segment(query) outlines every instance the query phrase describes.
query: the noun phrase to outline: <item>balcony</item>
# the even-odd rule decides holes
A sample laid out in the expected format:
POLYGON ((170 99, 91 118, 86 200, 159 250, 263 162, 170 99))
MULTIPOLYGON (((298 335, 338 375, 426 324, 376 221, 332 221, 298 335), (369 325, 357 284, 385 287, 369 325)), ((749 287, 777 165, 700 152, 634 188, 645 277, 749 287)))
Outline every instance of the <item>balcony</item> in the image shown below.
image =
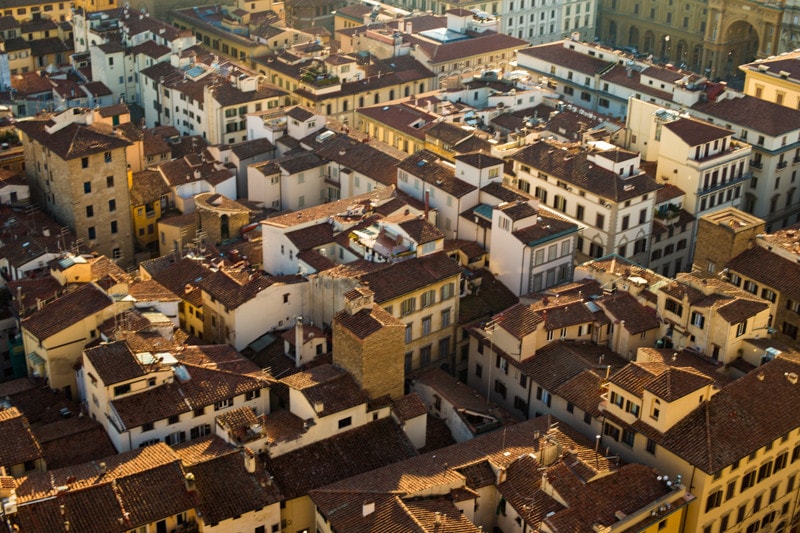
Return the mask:
POLYGON ((788 163, 787 161, 780 161, 777 165, 777 169, 783 169, 787 167, 788 163))
POLYGON ((750 166, 754 168, 761 169, 763 168, 763 162, 754 160, 751 160, 750 165, 750 166))
POLYGON ((752 176, 752 172, 743 172, 740 176, 730 179, 729 180, 706 188, 701 189, 702 194, 705 194, 718 191, 743 182, 750 180, 752 176))

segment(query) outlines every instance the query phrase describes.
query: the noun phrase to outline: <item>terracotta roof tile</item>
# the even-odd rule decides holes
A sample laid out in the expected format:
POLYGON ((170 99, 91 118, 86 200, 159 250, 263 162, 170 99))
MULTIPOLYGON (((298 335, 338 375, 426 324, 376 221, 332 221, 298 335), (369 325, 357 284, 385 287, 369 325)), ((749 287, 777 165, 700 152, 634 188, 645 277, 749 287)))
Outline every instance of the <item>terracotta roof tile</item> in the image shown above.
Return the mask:
POLYGON ((197 490, 199 494, 199 509, 202 514, 204 523, 214 526, 227 519, 233 519, 247 513, 257 511, 281 500, 281 494, 276 485, 270 481, 269 475, 264 469, 260 460, 256 459, 256 470, 251 475, 246 469, 244 456, 247 452, 234 448, 215 436, 209 436, 176 446, 174 451, 183 461, 185 470, 194 474, 197 490))
POLYGON ((40 340, 44 340, 70 326, 92 315, 97 314, 113 305, 111 298, 93 284, 88 283, 61 297, 21 321, 21 326, 26 329, 35 337, 40 340))
POLYGON ((321 407, 316 413, 320 417, 325 417, 367 402, 367 397, 348 372, 327 364, 314 367, 304 372, 297 373, 281 380, 284 384, 293 389, 300 391, 313 408, 321 407))
POLYGON ((459 198, 475 190, 476 187, 460 179, 455 176, 455 167, 445 161, 439 156, 427 150, 421 150, 401 161, 398 168, 420 179, 441 189, 447 193, 459 198))
POLYGON ((689 118, 680 118, 676 120, 665 124, 664 127, 671 131, 688 145, 692 147, 718 140, 730 136, 734 133, 729 129, 711 124, 706 121, 689 118))
POLYGON ((329 139, 314 150, 317 155, 328 161, 334 161, 345 167, 353 170, 385 186, 396 185, 397 177, 396 167, 399 163, 400 159, 391 154, 386 150, 382 150, 367 143, 363 143, 347 135, 337 135, 335 139, 329 139))
POLYGON ((138 172, 132 174, 132 184, 130 188, 130 202, 133 207, 145 205, 159 200, 164 195, 168 194, 170 191, 169 187, 164 180, 160 172, 148 169, 138 172))
POLYGON ((574 185, 580 187, 600 196, 616 202, 624 201, 656 190, 660 187, 653 178, 644 172, 632 177, 624 178, 590 161, 585 151, 563 150, 544 141, 537 141, 514 154, 513 160, 542 171, 574 185))
POLYGON ((173 354, 179 362, 185 366, 191 378, 183 383, 177 378, 173 382, 149 388, 135 394, 113 400, 112 404, 117 412, 124 427, 129 429, 184 413, 197 408, 210 406, 227 399, 266 387, 267 382, 260 369, 237 353, 232 347, 205 345, 203 346, 186 346, 181 352, 173 354))
POLYGON ((361 281, 367 283, 369 287, 375 294, 375 302, 379 304, 413 291, 461 274, 461 268, 442 251, 432 254, 391 264, 381 270, 370 272, 359 277, 361 281))
POLYGON ((149 372, 136 357, 125 341, 118 341, 110 343, 105 343, 84 350, 84 355, 91 363, 103 384, 109 386, 120 382, 142 377, 149 372))
POLYGON ((366 472, 370 475, 378 468, 416 455, 416 450, 401 429, 389 418, 384 418, 324 440, 267 460, 267 467, 273 473, 287 501, 308 494, 311 490, 366 472))
POLYGON ((800 111, 769 101, 736 93, 734 97, 728 98, 718 98, 714 101, 700 102, 693 105, 690 110, 709 115, 736 126, 743 126, 773 136, 779 136, 797 130, 800 123, 800 111))
POLYGON ((9 467, 40 459, 44 455, 40 444, 35 437, 25 416, 15 407, 0 410, 0 433, 3 437, 0 441, 0 464, 9 467))
POLYGON ((54 133, 48 133, 45 128, 47 121, 39 119, 27 119, 16 122, 16 127, 21 130, 28 136, 43 146, 51 150, 59 157, 64 160, 76 159, 94 154, 125 148, 132 143, 121 137, 113 135, 109 128, 107 132, 99 126, 89 126, 73 124, 66 126, 54 133))
POLYGON ((765 301, 759 301, 748 299, 738 298, 718 308, 717 313, 730 324, 737 324, 769 308, 769 303, 765 301))
POLYGON ((403 422, 426 414, 427 410, 425 404, 420 397, 415 393, 413 392, 393 401, 392 406, 393 413, 403 422))
POLYGON ((653 308, 641 304, 636 298, 626 291, 618 291, 617 293, 608 295, 601 298, 595 301, 612 316, 614 320, 621 321, 629 334, 634 335, 658 328, 660 324, 653 308))
POLYGON ((334 320, 339 323, 358 338, 363 340, 386 327, 405 328, 405 324, 401 321, 397 319, 377 305, 370 309, 365 309, 351 315, 346 311, 342 311, 335 315, 334 320))
POLYGON ((74 416, 69 418, 36 427, 34 433, 42 448, 48 469, 60 469, 117 453, 103 426, 88 417, 79 418, 74 416))
POLYGON ((544 320, 541 314, 535 312, 528 306, 520 303, 515 305, 510 308, 505 310, 500 313, 498 325, 517 339, 521 339, 533 332, 544 320))
POLYGON ((729 261, 725 266, 731 271, 752 279, 771 288, 792 300, 800 300, 800 265, 783 257, 773 253, 760 246, 755 246, 746 250, 729 261))
POLYGON ((797 385, 787 379, 787 375, 800 373, 800 354, 784 352, 773 360, 728 385, 699 406, 665 433, 658 443, 708 474, 714 473, 770 443, 800 426, 800 412, 796 409, 797 385), (770 409, 764 409, 760 399, 770 397, 770 409))
POLYGON ((585 369, 566 380, 556 387, 553 392, 584 412, 596 417, 600 415, 600 411, 598 408, 601 399, 603 375, 596 369, 585 369))
POLYGON ((613 368, 621 368, 625 365, 626 361, 604 346, 598 346, 588 342, 572 341, 568 342, 556 341, 540 349, 532 356, 519 363, 521 370, 545 390, 553 391, 557 388, 585 370, 605 369, 609 366, 613 368))
POLYGON ((571 70, 585 74, 593 75, 598 74, 612 64, 611 62, 576 51, 565 47, 563 41, 551 43, 517 50, 518 54, 524 55, 536 58, 540 60, 562 66, 571 70))

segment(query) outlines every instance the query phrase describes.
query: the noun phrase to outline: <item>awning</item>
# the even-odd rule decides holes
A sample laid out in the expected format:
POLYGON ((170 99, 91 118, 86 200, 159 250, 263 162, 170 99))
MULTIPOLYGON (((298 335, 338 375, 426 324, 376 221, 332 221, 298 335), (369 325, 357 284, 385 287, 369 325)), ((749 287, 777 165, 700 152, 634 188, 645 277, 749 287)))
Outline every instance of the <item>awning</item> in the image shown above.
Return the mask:
POLYGON ((46 362, 41 356, 34 352, 27 354, 27 359, 35 366, 41 365, 45 365, 46 362))

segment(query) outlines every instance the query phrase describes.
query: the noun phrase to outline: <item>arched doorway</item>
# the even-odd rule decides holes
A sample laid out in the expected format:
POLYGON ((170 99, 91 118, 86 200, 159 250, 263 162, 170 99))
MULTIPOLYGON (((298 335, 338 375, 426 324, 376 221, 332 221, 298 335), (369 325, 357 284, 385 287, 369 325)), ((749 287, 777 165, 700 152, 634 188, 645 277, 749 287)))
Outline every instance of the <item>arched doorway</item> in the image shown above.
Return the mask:
POLYGON ((702 45, 696 45, 693 50, 690 65, 693 71, 699 72, 703 49, 702 45))
POLYGON ((652 31, 645 31, 644 38, 641 52, 649 54, 653 54, 654 50, 655 37, 652 31))
POLYGON ((688 56, 688 48, 687 44, 683 39, 677 42, 675 57, 678 64, 681 68, 687 68, 689 59, 688 56))
POLYGON ((628 45, 634 47, 638 48, 640 43, 639 42, 639 31, 637 27, 632 26, 629 31, 628 40, 628 45))
POLYGON ((720 58, 724 62, 722 67, 724 71, 722 74, 727 77, 736 76, 739 72, 738 65, 751 62, 756 59, 759 49, 759 35, 753 26, 748 22, 744 20, 740 20, 731 24, 728 28, 725 34, 726 44, 725 58, 720 58))
POLYGON ((221 239, 226 239, 230 238, 229 221, 229 217, 226 213, 220 216, 220 233, 221 239))

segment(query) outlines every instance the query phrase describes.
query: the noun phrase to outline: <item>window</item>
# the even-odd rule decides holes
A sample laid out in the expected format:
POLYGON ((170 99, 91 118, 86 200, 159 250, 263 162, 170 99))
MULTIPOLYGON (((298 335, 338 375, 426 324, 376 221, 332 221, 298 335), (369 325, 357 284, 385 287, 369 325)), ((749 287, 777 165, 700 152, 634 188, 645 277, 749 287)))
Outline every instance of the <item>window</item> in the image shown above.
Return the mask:
POLYGON ((482 376, 482 365, 478 363, 476 363, 475 368, 475 374, 477 378, 481 378, 482 376))
POLYGON ((682 316, 682 305, 675 300, 670 298, 666 298, 665 309, 679 316, 682 316))
POLYGON ((190 429, 190 439, 195 439, 211 434, 211 428, 210 424, 203 424, 197 426, 190 429))
POLYGON ((744 282, 743 289, 753 294, 757 294, 758 288, 757 284, 750 280, 748 280, 744 282))
POLYGON ((725 499, 726 501, 732 498, 735 494, 736 480, 729 482, 726 489, 725 499))
POLYGON ((401 316, 405 316, 414 312, 415 310, 415 306, 416 298, 408 298, 401 303, 401 316))
POLYGON ((757 472, 754 469, 743 476, 740 486, 740 493, 747 489, 753 486, 755 482, 757 472))
POLYGON ((431 333, 432 318, 431 316, 427 316, 422 319, 422 336, 427 335, 431 333))
POLYGON ((342 429, 352 425, 352 418, 348 416, 338 421, 338 429, 342 429))
POLYGON ((441 300, 445 300, 453 297, 454 293, 454 283, 449 283, 441 286, 441 300))
POLYGON ((104 155, 104 159, 105 163, 110 163, 112 160, 112 156, 111 152, 105 152, 104 155))
POLYGON ((85 209, 86 209, 86 217, 89 218, 93 217, 94 213, 93 212, 93 207, 92 205, 88 205, 85 209))
POLYGON ((552 398, 550 393, 546 390, 541 387, 537 387, 536 399, 540 401, 549 407, 551 406, 551 402, 552 398))
POLYGON ((108 201, 108 208, 109 212, 113 212, 116 211, 116 200, 114 199, 112 199, 108 201))
POLYGON ((88 182, 84 182, 83 185, 84 193, 87 194, 91 193, 91 182, 87 181, 88 182))
POLYGON ((595 224, 597 228, 602 229, 603 229, 604 225, 604 220, 605 218, 603 214, 598 213, 596 216, 596 222, 595 224))
POLYGON ((245 399, 246 401, 250 401, 256 398, 259 398, 261 394, 261 390, 260 389, 256 389, 251 391, 247 391, 245 394, 245 399))
POLYGON ((514 401, 514 408, 521 411, 521 412, 526 413, 528 409, 528 406, 524 399, 519 397, 520 396, 515 396, 514 401))
POLYGON ((171 425, 176 424, 178 423, 180 418, 179 415, 175 415, 168 417, 168 424, 171 425))
POLYGON ((739 323, 736 328, 736 337, 739 337, 745 334, 747 326, 747 321, 746 321, 739 323))
POLYGON ((645 450, 651 455, 655 455, 656 453, 656 443, 657 442, 652 439, 647 439, 647 445, 645 446, 645 450))
POLYGON ((215 403, 214 405, 215 411, 216 411, 220 410, 224 408, 231 407, 233 404, 233 400, 232 398, 228 398, 215 403))
POLYGON ((704 327, 704 316, 701 314, 695 311, 694 310, 691 314, 691 324, 701 329, 705 328, 704 327))
POLYGON ((88 239, 91 240, 95 240, 96 238, 96 231, 95 227, 88 227, 87 230, 88 239))
POLYGON ((430 344, 420 349, 420 363, 422 367, 429 364, 431 360, 432 349, 430 344))
POLYGON ((775 458, 773 471, 777 473, 779 471, 786 467, 788 459, 788 452, 784 452, 775 458))
POLYGON ((618 442, 620 438, 620 429, 610 423, 606 422, 603 429, 603 433, 618 442))
POLYGON ((450 326, 451 318, 451 311, 450 309, 446 309, 441 312, 441 328, 445 328, 450 326))
POLYGON ((118 231, 118 222, 115 220, 110 222, 110 231, 112 234, 116 234, 118 231))
POLYGON ((411 342, 413 338, 412 331, 412 323, 408 323, 407 325, 406 323, 405 336, 405 340, 406 344, 411 342))
POLYGON ((707 498, 706 503, 705 512, 708 512, 720 506, 722 502, 723 498, 723 494, 722 490, 718 490, 711 493, 707 498))
POLYGON ((112 176, 107 176, 106 179, 107 188, 113 188, 114 186, 114 177, 112 176))
POLYGON ((430 290, 423 293, 421 297, 421 308, 425 308, 430 306, 435 303, 435 294, 436 294, 435 290, 430 290))
POLYGON ((624 429, 622 435, 622 442, 631 447, 635 446, 634 445, 636 432, 630 429, 624 429))
POLYGON ((626 215, 622 217, 621 228, 623 231, 628 229, 630 224, 630 219, 629 215, 626 215))
POLYGON ((81 164, 82 168, 88 168, 89 164, 89 159, 88 157, 85 157, 81 158, 81 164))
POLYGON ((627 400, 625 406, 625 411, 629 413, 630 413, 638 418, 640 410, 640 406, 638 404, 634 403, 629 400, 627 400))
POLYGON ((500 381, 499 380, 495 380, 494 385, 494 392, 496 393, 504 399, 506 398, 506 386, 500 381))
POLYGON ((767 462, 761 465, 758 471, 758 476, 757 481, 760 482, 765 479, 769 477, 772 473, 772 469, 773 465, 772 461, 767 462))

